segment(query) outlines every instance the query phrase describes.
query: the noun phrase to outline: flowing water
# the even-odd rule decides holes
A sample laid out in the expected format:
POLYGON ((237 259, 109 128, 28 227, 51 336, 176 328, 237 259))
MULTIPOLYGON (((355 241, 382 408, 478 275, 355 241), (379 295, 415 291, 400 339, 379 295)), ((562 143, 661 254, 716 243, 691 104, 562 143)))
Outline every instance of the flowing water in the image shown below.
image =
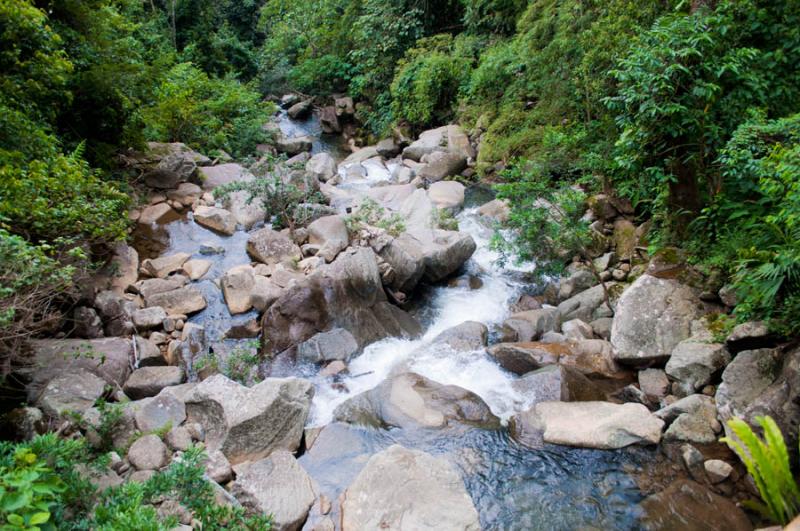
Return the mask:
MULTIPOLYGON (((459 386, 478 394, 503 421, 528 407, 530 400, 516 391, 513 384, 517 377, 496 365, 484 351, 458 352, 430 345, 433 338, 443 331, 466 321, 480 321, 491 328, 507 318, 510 304, 531 284, 525 280, 533 265, 498 267, 498 256, 488 246, 493 230, 480 221, 476 205, 490 199, 477 188, 470 193, 472 201, 458 217, 460 230, 472 234, 478 248, 464 269, 482 280, 481 288, 434 286, 425 288, 413 313, 424 325, 423 337, 413 340, 392 338, 372 344, 349 364, 349 374, 337 385, 317 375, 317 367, 301 366, 292 368, 293 374, 311 379, 316 389, 308 426, 320 435, 299 460, 329 498, 335 501, 374 453, 394 443, 447 458, 459 468, 486 529, 635 529, 639 518, 637 504, 642 497, 633 479, 636 472, 654 460, 655 450, 596 451, 549 446, 534 451, 518 444, 510 438, 507 429, 448 428, 444 430, 382 430, 332 423, 333 409, 348 398, 379 385, 393 369, 411 370, 440 383, 459 386)), ((213 261, 212 269, 196 286, 203 291, 209 307, 190 319, 204 326, 215 352, 246 344, 246 340, 223 340, 224 333, 230 326, 258 316, 255 312, 231 317, 218 287, 212 282, 233 266, 251 262, 244 249, 248 234, 242 230, 230 237, 220 236, 193 223, 191 214, 138 236, 138 248, 147 256, 185 252, 213 261), (203 243, 219 246, 225 253, 201 257, 197 252, 203 243)), ((315 138, 314 152, 332 151, 338 160, 344 156, 340 142, 320 135, 316 117, 297 123, 282 116, 279 123, 285 134, 292 136, 309 135, 315 138)), ((368 180, 387 180, 390 168, 371 168, 368 180)))

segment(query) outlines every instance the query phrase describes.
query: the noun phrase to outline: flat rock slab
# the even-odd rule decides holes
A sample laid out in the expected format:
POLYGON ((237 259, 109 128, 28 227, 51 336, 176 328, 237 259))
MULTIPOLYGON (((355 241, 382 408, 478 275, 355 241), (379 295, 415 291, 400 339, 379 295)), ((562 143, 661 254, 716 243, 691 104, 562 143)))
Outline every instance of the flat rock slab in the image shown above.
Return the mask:
POLYGON ((240 181, 251 181, 255 177, 241 165, 233 163, 227 163, 214 166, 210 166, 198 168, 198 172, 201 180, 203 189, 209 191, 215 189, 216 187, 240 181))
POLYGON ((176 315, 180 314, 187 315, 195 313, 204 309, 207 304, 204 296, 200 291, 192 287, 183 287, 183 288, 156 294, 146 298, 145 301, 147 306, 160 306, 170 315, 176 315))
POLYGON ((644 512, 641 523, 643 529, 650 531, 670 531, 679 529, 702 530, 748 531, 754 528, 745 514, 733 501, 716 494, 695 482, 684 480, 679 480, 663 491, 648 497, 640 505, 644 512))
POLYGON ((372 457, 344 494, 342 505, 342 531, 359 531, 365 529, 384 529, 397 530, 425 529, 475 531, 481 528, 475 508, 456 469, 448 462, 417 450, 411 450, 395 444, 372 457))
POLYGON ((540 434, 542 442, 577 447, 603 449, 618 449, 634 444, 658 444, 661 438, 664 421, 655 416, 643 405, 634 403, 616 404, 605 402, 543 402, 536 405, 531 409, 514 417, 512 434, 524 444, 536 446, 536 434, 540 434))
POLYGON ((126 395, 134 400, 157 395, 163 388, 182 384, 184 377, 183 369, 175 366, 152 366, 139 368, 132 372, 123 389, 126 395))

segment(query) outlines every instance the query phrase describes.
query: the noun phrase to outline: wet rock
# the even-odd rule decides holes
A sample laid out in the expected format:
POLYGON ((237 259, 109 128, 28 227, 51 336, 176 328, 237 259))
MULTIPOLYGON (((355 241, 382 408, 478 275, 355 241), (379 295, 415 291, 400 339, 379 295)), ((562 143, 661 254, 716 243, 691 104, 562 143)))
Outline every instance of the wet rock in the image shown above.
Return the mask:
POLYGON ((419 324, 404 311, 388 303, 384 292, 376 258, 370 248, 349 249, 341 253, 334 262, 316 270, 310 275, 285 291, 277 301, 264 313, 263 326, 269 352, 278 353, 302 342, 319 332, 333 328, 345 328, 356 338, 360 347, 382 338, 391 336, 412 337, 420 333, 419 324))
POLYGON ((177 217, 176 213, 168 203, 159 203, 157 204, 148 206, 143 209, 138 219, 139 224, 148 226, 155 224, 163 224, 168 222, 177 217))
POLYGON ((714 493, 697 483, 687 480, 678 480, 662 492, 649 496, 640 504, 644 514, 641 522, 643 529, 650 531, 679 529, 748 531, 754 528, 744 512, 731 501, 714 493))
POLYGON ((425 260, 423 247, 421 242, 408 233, 402 233, 399 237, 393 238, 387 234, 371 242, 372 248, 379 257, 392 268, 394 274, 387 284, 393 290, 407 293, 414 289, 422 278, 425 270, 425 260))
POLYGON ((150 367, 144 367, 134 370, 123 387, 125 394, 134 400, 157 395, 163 388, 180 384, 183 382, 184 378, 183 370, 179 367, 173 366, 154 366, 150 367))
POLYGON ((473 275, 463 275, 459 277, 451 278, 448 282, 448 287, 453 288, 466 288, 472 290, 477 290, 483 288, 483 282, 480 277, 473 275))
POLYGON ((488 328, 482 323, 471 321, 467 321, 458 325, 445 330, 434 338, 431 343, 433 345, 446 345, 456 351, 470 351, 482 349, 487 345, 488 337, 488 328))
POLYGON ((312 363, 323 363, 328 361, 339 360, 347 362, 359 350, 358 343, 350 332, 341 328, 334 328, 334 329, 316 334, 307 340, 299 344, 297 348, 297 360, 312 363))
POLYGON ((434 230, 411 233, 416 239, 422 243, 422 253, 424 257, 425 269, 423 277, 429 282, 434 283, 445 279, 460 269, 476 250, 476 244, 472 237, 468 234, 455 231, 434 230))
POLYGON ((142 262, 142 269, 152 277, 164 278, 171 273, 181 270, 182 266, 191 256, 187 253, 176 253, 174 254, 160 257, 156 259, 147 259, 142 262))
POLYGON ((342 531, 355 531, 365 529, 451 529, 476 531, 480 529, 478 514, 455 468, 447 462, 420 451, 407 449, 397 444, 371 457, 364 468, 346 491, 341 506, 342 531))
POLYGON ((227 210, 217 207, 205 206, 199 205, 194 210, 194 218, 195 222, 204 227, 225 235, 231 235, 235 233, 236 229, 236 220, 232 214, 227 210))
POLYGON ((619 374, 620 369, 614 361, 612 348, 608 342, 601 340, 587 340, 573 341, 561 343, 527 342, 521 343, 501 343, 490 347, 486 350, 503 368, 520 375, 539 369, 548 365, 559 364, 575 368, 585 375, 614 378, 619 374))
POLYGON ((128 453, 128 459, 133 466, 139 470, 159 470, 168 464, 169 460, 169 452, 166 446, 157 435, 152 434, 142 436, 132 444, 128 453))
POLYGON ((507 201, 498 199, 495 199, 481 206, 478 210, 479 215, 499 223, 503 223, 507 221, 510 215, 510 207, 507 201))
POLYGON ((135 310, 131 315, 132 321, 136 328, 141 331, 150 329, 161 328, 163 322, 167 315, 163 308, 156 306, 135 310))
POLYGON ((337 175, 337 166, 333 157, 327 153, 319 153, 312 156, 306 164, 305 169, 307 173, 321 182, 326 182, 333 178, 337 175))
POLYGON ((281 233, 268 228, 264 228, 252 233, 247 243, 247 252, 254 259, 268 265, 276 264, 288 260, 299 260, 303 257, 300 249, 289 237, 281 233))
POLYGON ((286 154, 290 156, 304 152, 311 151, 313 143, 312 138, 308 136, 300 136, 291 138, 281 137, 276 141, 275 146, 278 152, 286 154))
POLYGON ((225 301, 231 314, 245 313, 252 308, 251 295, 254 288, 255 278, 253 268, 248 264, 235 267, 229 270, 221 277, 220 282, 221 287, 225 301))
POLYGON ((440 209, 445 209, 453 211, 460 209, 464 205, 465 186, 458 181, 439 181, 430 185, 428 192, 429 198, 436 207, 440 209))
POLYGON ((703 388, 707 384, 711 382, 712 376, 719 372, 730 362, 731 357, 724 345, 716 343, 702 342, 700 338, 692 337, 677 344, 672 353, 666 365, 666 374, 677 380, 689 393, 703 388))
POLYGON ((295 531, 301 528, 316 497, 311 478, 290 453, 284 450, 274 451, 268 458, 247 465, 232 485, 231 492, 243 506, 257 513, 272 515, 272 528, 283 531, 295 531))
POLYGON ((616 360, 622 363, 637 365, 666 361, 678 344, 690 336, 692 322, 700 317, 703 311, 702 304, 694 290, 676 280, 656 278, 650 275, 642 275, 624 292, 618 302, 611 333, 611 342, 616 352, 616 360))
POLYGON ((308 99, 297 103, 291 106, 287 111, 289 117, 294 120, 306 118, 308 116, 309 116, 313 108, 313 99, 308 99))
POLYGON ((408 372, 391 376, 376 387, 353 397, 338 406, 334 412, 334 419, 342 422, 379 427, 419 428, 444 428, 455 424, 465 424, 488 428, 499 426, 499 419, 493 415, 482 399, 475 394, 457 386, 439 384, 420 375, 408 372))
POLYGON ((68 412, 80 413, 92 407, 96 401, 103 395, 106 385, 104 380, 88 370, 80 368, 75 368, 50 380, 45 386, 35 403, 46 414, 53 417, 57 417, 63 413, 68 412))
POLYGON ((340 252, 349 246, 349 234, 343 218, 337 215, 320 217, 308 225, 308 244, 320 246, 317 255, 323 258, 328 262, 332 262, 340 252))
POLYGON ((318 373, 322 378, 328 377, 333 377, 347 370, 347 365, 343 361, 339 360, 334 361, 329 363, 318 373))
POLYGON ((523 395, 529 404, 547 401, 590 401, 605 400, 605 395, 597 386, 581 373, 574 368, 557 365, 551 365, 528 373, 512 383, 513 388, 518 392, 523 395))
POLYGON ((191 259, 183 264, 183 272, 192 280, 198 280, 204 276, 209 270, 211 268, 212 262, 208 260, 200 259, 191 259))
POLYGON ((234 464, 264 457, 274 450, 281 448, 293 451, 299 447, 304 425, 307 418, 313 393, 313 386, 307 381, 294 378, 281 379, 269 378, 250 388, 241 385, 218 373, 201 382, 190 392, 185 401, 188 420, 202 425, 206 433, 206 443, 210 449, 219 449, 234 464))
POLYGON ((198 172, 203 190, 212 191, 217 187, 236 182, 244 182, 251 181, 255 178, 249 171, 239 164, 233 163, 227 163, 199 168, 198 172))
POLYGON ((511 434, 524 444, 537 447, 537 433, 541 433, 541 442, 587 448, 608 449, 616 449, 635 444, 658 444, 661 438, 661 431, 664 424, 662 420, 656 417, 643 405, 631 403, 623 404, 615 404, 607 402, 544 402, 536 404, 533 408, 514 417, 515 431, 511 434))
POLYGON ((153 306, 159 306, 163 308, 167 314, 180 314, 189 315, 205 309, 207 304, 205 298, 201 292, 195 288, 191 287, 183 287, 183 288, 156 294, 145 298, 145 302, 148 307, 153 306))

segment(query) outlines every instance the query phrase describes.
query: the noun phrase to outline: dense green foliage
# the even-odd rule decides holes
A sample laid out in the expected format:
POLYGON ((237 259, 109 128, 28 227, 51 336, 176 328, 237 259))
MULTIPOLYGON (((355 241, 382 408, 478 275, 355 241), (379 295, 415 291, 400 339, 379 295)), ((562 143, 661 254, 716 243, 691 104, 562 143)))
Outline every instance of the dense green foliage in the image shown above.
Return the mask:
POLYGON ((732 419, 727 423, 735 436, 721 439, 733 449, 745 465, 759 492, 763 502, 749 501, 748 506, 756 510, 776 524, 786 525, 800 513, 800 488, 792 473, 788 451, 781 430, 770 416, 756 417, 755 421, 763 431, 763 439, 754 433, 753 429, 743 420, 736 418, 732 419))
POLYGON ((106 456, 94 454, 83 439, 61 439, 55 433, 37 437, 28 443, 0 443, 0 527, 7 529, 119 530, 126 529, 167 531, 178 524, 175 516, 161 517, 153 505, 167 499, 174 499, 191 512, 204 529, 214 530, 229 529, 261 531, 271 529, 269 517, 247 515, 242 507, 217 505, 214 488, 205 478, 203 462, 207 458, 200 447, 192 447, 165 469, 143 482, 130 481, 98 492, 88 478, 93 474, 102 474, 108 463, 106 456))

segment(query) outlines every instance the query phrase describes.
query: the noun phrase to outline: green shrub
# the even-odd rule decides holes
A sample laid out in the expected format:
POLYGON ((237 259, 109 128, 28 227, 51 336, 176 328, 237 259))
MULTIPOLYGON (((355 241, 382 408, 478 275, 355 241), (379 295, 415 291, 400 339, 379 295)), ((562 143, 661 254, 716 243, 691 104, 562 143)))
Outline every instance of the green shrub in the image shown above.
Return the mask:
POLYGON ((763 430, 763 439, 755 434, 750 426, 743 420, 735 418, 728 421, 728 425, 736 437, 727 437, 722 439, 739 457, 745 465, 759 492, 762 502, 752 501, 747 502, 748 507, 752 508, 771 520, 775 524, 786 525, 800 513, 800 489, 791 471, 789 455, 782 433, 773 419, 768 416, 755 418, 756 422, 763 430))
POLYGON ((406 230, 405 221, 399 213, 387 213, 385 208, 380 205, 374 199, 366 198, 361 202, 356 210, 351 214, 345 217, 345 222, 349 232, 353 235, 368 226, 376 227, 385 230, 389 234, 396 237, 406 230))
POLYGON ((219 149, 225 150, 235 157, 253 156, 257 144, 269 140, 263 126, 275 109, 274 104, 262 102, 260 95, 229 75, 223 78, 213 78, 189 63, 182 63, 175 66, 166 73, 155 91, 154 100, 143 108, 141 112, 145 123, 145 135, 149 140, 170 141, 182 141, 204 151, 219 149))
POLYGON ((418 40, 414 47, 406 52, 404 58, 398 62, 396 72, 390 88, 392 99, 392 113, 395 120, 407 123, 417 128, 446 123, 453 117, 456 100, 463 84, 468 80, 474 58, 467 54, 469 47, 445 34, 418 40))
POLYGON ((0 522, 3 522, 3 529, 39 529, 43 527, 52 527, 51 510, 58 500, 59 496, 66 488, 63 482, 30 448, 22 446, 12 450, 7 444, 0 448, 0 522))

